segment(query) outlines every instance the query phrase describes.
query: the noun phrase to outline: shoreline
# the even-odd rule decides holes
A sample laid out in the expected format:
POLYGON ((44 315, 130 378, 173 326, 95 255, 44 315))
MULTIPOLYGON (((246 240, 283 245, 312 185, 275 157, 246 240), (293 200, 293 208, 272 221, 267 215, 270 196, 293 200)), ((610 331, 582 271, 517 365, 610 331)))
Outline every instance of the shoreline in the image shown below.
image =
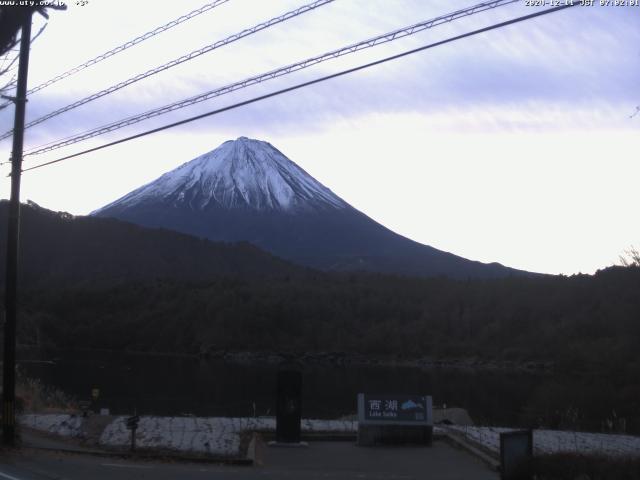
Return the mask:
POLYGON ((554 362, 547 360, 524 360, 520 361, 492 359, 484 359, 480 357, 452 357, 434 358, 429 356, 411 357, 372 355, 356 353, 324 351, 303 353, 297 352, 218 350, 205 350, 199 353, 165 352, 87 348, 74 348, 42 347, 26 345, 18 345, 18 352, 38 358, 24 358, 17 361, 21 363, 54 363, 58 354, 84 354, 91 353, 96 354, 151 357, 187 358, 208 361, 220 361, 241 364, 259 364, 278 365, 284 363, 294 363, 304 367, 346 367, 350 366, 371 367, 388 367, 475 370, 527 373, 551 373, 556 370, 554 362))
POLYGON ((298 353, 230 351, 216 351, 200 356, 201 358, 249 364, 258 363, 264 363, 275 365, 286 362, 297 363, 303 366, 317 366, 340 367, 356 366, 421 368, 444 369, 477 370, 488 370, 539 373, 546 373, 554 371, 555 367, 554 363, 549 361, 526 361, 520 362, 500 360, 489 360, 476 357, 456 358, 408 357, 367 355, 341 352, 318 352, 298 354, 298 353))

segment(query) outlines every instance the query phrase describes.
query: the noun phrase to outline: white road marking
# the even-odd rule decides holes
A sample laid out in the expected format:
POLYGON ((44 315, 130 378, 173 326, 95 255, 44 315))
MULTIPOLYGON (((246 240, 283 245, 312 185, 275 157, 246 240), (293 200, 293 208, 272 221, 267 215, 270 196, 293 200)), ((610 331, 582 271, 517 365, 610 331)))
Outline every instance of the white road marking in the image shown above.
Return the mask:
POLYGON ((1 472, 0 473, 0 477, 10 480, 22 480, 17 477, 1 472))
POLYGON ((124 468, 128 468, 147 469, 151 469, 155 467, 151 466, 144 466, 138 465, 122 464, 108 463, 104 463, 100 465, 106 467, 124 468))

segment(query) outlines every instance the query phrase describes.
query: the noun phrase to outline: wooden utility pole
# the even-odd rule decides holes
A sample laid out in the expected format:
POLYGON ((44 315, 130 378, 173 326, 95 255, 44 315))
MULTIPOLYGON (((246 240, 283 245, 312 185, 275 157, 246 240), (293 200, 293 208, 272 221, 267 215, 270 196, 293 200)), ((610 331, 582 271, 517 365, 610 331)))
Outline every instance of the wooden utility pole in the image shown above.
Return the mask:
POLYGON ((15 416, 15 368, 17 301, 18 254, 20 221, 20 185, 22 169, 22 163, 28 68, 31 33, 31 13, 26 15, 21 27, 21 35, 19 65, 15 103, 15 110, 12 153, 11 189, 8 218, 8 235, 6 265, 5 298, 4 351, 3 376, 2 415, 2 431, 3 443, 7 446, 15 446, 16 439, 15 416))

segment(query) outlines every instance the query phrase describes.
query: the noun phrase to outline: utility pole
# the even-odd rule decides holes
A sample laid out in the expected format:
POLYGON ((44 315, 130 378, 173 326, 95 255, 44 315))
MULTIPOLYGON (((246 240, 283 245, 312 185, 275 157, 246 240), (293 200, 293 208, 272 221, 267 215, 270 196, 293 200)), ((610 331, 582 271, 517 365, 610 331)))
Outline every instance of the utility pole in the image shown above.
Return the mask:
POLYGON ((3 371, 2 420, 2 431, 3 443, 7 446, 15 446, 15 369, 17 301, 17 285, 20 208, 20 183, 21 179, 27 85, 27 81, 31 31, 32 12, 30 10, 23 20, 21 31, 20 53, 16 95, 12 154, 11 189, 8 218, 8 233, 6 267, 5 294, 4 356, 3 371))

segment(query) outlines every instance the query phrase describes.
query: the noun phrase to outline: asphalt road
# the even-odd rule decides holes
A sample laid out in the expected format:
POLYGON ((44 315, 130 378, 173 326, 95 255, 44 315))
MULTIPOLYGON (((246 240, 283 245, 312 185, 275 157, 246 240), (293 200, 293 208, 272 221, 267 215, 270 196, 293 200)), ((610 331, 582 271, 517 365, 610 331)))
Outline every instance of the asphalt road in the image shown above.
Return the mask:
POLYGON ((0 452, 0 480, 93 480, 166 479, 195 480, 213 479, 250 480, 256 479, 345 480, 389 479, 408 480, 416 479, 461 480, 497 480, 499 476, 474 457, 443 442, 437 440, 432 447, 383 447, 369 448, 357 447, 349 442, 312 442, 308 448, 284 448, 264 447, 262 454, 262 466, 230 466, 195 463, 123 460, 116 458, 74 454, 66 454, 30 449, 19 452, 0 452))

